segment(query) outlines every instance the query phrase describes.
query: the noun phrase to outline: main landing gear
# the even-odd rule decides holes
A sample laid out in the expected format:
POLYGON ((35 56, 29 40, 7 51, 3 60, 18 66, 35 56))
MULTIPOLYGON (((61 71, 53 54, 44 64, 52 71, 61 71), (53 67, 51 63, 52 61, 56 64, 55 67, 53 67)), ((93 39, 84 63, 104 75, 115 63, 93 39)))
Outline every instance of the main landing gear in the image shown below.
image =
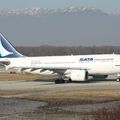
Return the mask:
POLYGON ((118 79, 115 81, 120 82, 120 78, 116 78, 118 79))
POLYGON ((66 83, 71 83, 73 81, 71 79, 61 78, 55 80, 55 84, 59 84, 66 83))
POLYGON ((117 80, 115 81, 120 82, 120 73, 118 73, 117 76, 117 80))
POLYGON ((65 80, 63 79, 57 79, 56 81, 55 79, 55 84, 65 83, 65 80))

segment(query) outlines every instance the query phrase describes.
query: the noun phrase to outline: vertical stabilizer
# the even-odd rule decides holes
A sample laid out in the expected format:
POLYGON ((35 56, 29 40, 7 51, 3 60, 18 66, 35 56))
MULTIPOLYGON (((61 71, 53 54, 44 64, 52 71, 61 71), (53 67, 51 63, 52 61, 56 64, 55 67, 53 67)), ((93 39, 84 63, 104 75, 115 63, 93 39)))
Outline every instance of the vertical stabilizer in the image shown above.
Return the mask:
POLYGON ((0 58, 10 58, 23 57, 23 55, 18 52, 6 38, 0 33, 0 58))

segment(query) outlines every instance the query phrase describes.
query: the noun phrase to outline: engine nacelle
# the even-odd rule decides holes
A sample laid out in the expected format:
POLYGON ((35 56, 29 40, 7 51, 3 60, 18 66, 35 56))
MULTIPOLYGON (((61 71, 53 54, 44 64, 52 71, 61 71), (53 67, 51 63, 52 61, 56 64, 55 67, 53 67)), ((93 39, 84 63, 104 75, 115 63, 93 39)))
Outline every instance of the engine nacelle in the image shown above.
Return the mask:
POLYGON ((86 81, 88 78, 88 72, 85 70, 71 70, 70 80, 71 79, 73 81, 86 81))

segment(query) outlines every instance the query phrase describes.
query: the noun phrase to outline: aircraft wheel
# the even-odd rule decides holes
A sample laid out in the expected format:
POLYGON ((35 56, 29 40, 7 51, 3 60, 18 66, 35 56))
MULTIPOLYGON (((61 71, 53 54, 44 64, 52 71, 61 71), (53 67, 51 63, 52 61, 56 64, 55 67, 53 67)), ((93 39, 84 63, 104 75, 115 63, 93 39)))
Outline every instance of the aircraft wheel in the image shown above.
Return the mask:
POLYGON ((65 83, 65 80, 61 79, 57 79, 59 80, 55 80, 55 84, 65 83))
POLYGON ((118 79, 115 81, 120 82, 120 78, 116 78, 118 79))
POLYGON ((70 79, 67 81, 71 83, 73 81, 70 79))

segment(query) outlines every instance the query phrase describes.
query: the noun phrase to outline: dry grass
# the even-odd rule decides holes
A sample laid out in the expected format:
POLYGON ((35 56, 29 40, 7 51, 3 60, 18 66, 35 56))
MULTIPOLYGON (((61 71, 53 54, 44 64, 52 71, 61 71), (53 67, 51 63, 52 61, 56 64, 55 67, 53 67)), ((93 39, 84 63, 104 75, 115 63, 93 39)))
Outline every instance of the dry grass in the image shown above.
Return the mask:
POLYGON ((92 89, 94 90, 87 90, 77 91, 73 91, 67 92, 69 91, 61 92, 54 92, 56 93, 51 92, 39 93, 32 95, 23 97, 25 98, 35 100, 39 100, 48 102, 51 105, 56 105, 54 106, 59 105, 57 106, 66 105, 70 105, 74 104, 72 105, 79 104, 89 104, 94 103, 105 102, 109 101, 120 100, 120 90, 104 90, 98 91, 100 90, 96 90, 92 89))
MULTIPOLYGON (((104 109, 99 110, 96 112, 95 113, 94 117, 93 115, 93 120, 120 120, 120 105, 118 108, 108 109, 102 108, 104 109)), ((89 119, 88 118, 88 120, 89 120, 89 119)))
MULTIPOLYGON (((5 97, 3 96, 8 96, 21 94, 25 93, 25 91, 16 90, 18 91, 10 90, 0 90, 0 96, 5 97)), ((26 90, 26 92, 27 92, 27 91, 26 90)))
MULTIPOLYGON (((19 73, 15 74, 5 73, 0 73, 0 81, 11 81, 24 80, 28 80, 41 79, 43 78, 44 80, 45 76, 44 75, 40 75, 30 74, 23 74, 21 73, 17 74, 19 73)), ((48 78, 47 75, 46 77, 48 78)))
MULTIPOLYGON (((83 89, 85 90, 71 91, 61 91, 53 92, 48 91, 36 93, 35 94, 26 96, 27 95, 20 97, 22 96, 18 96, 21 98, 25 98, 33 100, 36 100, 45 101, 49 103, 47 110, 51 111, 54 106, 59 108, 59 106, 65 105, 69 105, 86 104, 97 103, 102 102, 113 101, 120 100, 120 89, 104 89, 100 90, 94 89, 83 89)), ((45 79, 50 77, 48 76, 35 75, 27 74, 14 74, 4 73, 0 73, 0 81, 7 81, 26 80, 41 79, 45 79)), ((110 110, 104 109, 97 111, 92 118, 92 120, 119 120, 120 118, 120 107, 115 109, 110 110)), ((25 91, 19 90, 20 91, 8 90, 0 90, 0 96, 4 96, 15 95, 23 94, 28 92, 29 94, 29 91, 25 91)), ((89 116, 88 119, 83 119, 85 120, 89 120, 89 116)), ((57 114, 56 108, 55 111, 57 114)), ((91 117, 90 118, 91 120, 91 117)))
MULTIPOLYGON (((23 96, 23 98, 25 98, 35 100, 39 100, 46 101, 53 105, 73 104, 87 104, 91 103, 102 102, 116 100, 120 100, 120 89, 104 89, 100 90, 94 89, 84 89, 86 90, 72 91, 67 91, 49 92, 49 91, 37 93, 32 95, 27 96, 23 96)), ((42 79, 47 79, 50 77, 48 76, 37 75, 27 74, 14 74, 4 73, 0 73, 0 81, 2 81, 25 80, 42 79)), ((20 94, 25 92, 26 94, 26 91, 22 91, 22 90, 20 91, 0 91, 0 95, 7 95, 20 94)))
MULTIPOLYGON (((45 101, 49 103, 49 105, 57 106, 66 105, 84 104, 89 104, 93 103, 104 102, 116 100, 120 100, 120 89, 104 89, 100 90, 92 89, 84 89, 86 90, 74 91, 67 91, 49 92, 49 91, 37 93, 32 95, 26 96, 22 96, 22 98, 25 98, 35 100, 45 101)), ((29 74, 14 74, 4 73, 0 73, 0 81, 7 81, 26 80, 41 79, 45 79, 50 77, 48 76, 35 75, 29 74)), ((0 90, 0 96, 13 95, 18 95, 23 93, 27 93, 29 91, 16 91, 12 90, 10 91, 4 90, 0 90)))

